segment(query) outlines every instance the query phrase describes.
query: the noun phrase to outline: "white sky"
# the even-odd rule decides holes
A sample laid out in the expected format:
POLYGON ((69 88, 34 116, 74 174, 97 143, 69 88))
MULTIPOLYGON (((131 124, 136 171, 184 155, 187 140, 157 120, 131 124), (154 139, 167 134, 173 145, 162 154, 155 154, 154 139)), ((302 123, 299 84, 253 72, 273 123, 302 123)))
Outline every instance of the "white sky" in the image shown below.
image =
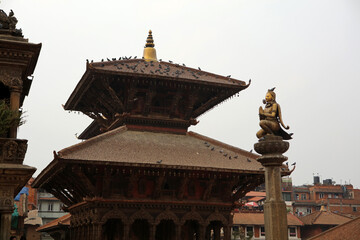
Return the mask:
POLYGON ((338 183, 351 182, 355 187, 360 188, 360 158, 358 152, 360 148, 360 137, 359 110, 356 106, 360 88, 360 1, 356 0, 242 0, 227 1, 195 0, 157 0, 129 1, 107 0, 103 1, 83 0, 2 0, 0 6, 7 14, 12 8, 18 20, 17 27, 23 29, 24 36, 32 42, 43 44, 29 97, 25 99, 24 108, 27 113, 27 123, 20 128, 19 138, 29 139, 29 147, 24 164, 37 167, 36 176, 53 159, 52 150, 58 151, 78 142, 74 134, 80 134, 91 121, 88 117, 65 112, 62 108, 84 72, 86 59, 97 61, 108 58, 124 56, 141 56, 148 30, 152 28, 158 58, 186 64, 191 67, 200 67, 204 70, 246 81, 251 78, 253 83, 237 97, 222 104, 200 117, 200 123, 191 130, 247 150, 252 149, 256 139, 255 134, 258 130, 258 109, 268 88, 276 87, 277 101, 281 104, 284 120, 294 134, 294 139, 290 141, 290 149, 285 155, 289 157, 289 163, 297 162, 297 168, 292 175, 294 184, 312 183, 313 172, 320 175, 322 179, 331 178, 338 183))

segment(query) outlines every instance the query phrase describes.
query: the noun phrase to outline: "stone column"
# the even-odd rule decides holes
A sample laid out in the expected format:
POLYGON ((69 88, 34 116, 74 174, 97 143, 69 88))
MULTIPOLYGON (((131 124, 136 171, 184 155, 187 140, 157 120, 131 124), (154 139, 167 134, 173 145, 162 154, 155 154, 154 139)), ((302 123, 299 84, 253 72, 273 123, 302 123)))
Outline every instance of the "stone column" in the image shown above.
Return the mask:
POLYGON ((283 162, 287 160, 287 157, 281 155, 289 149, 289 143, 282 140, 282 137, 271 135, 266 135, 264 139, 259 140, 254 146, 255 151, 262 155, 262 156, 257 159, 265 168, 266 201, 264 207, 266 240, 288 240, 287 214, 285 201, 282 199, 281 184, 281 175, 280 168, 283 162))
POLYGON ((5 239, 3 240, 7 240, 10 238, 11 222, 11 216, 14 208, 14 204, 13 200, 14 196, 14 191, 13 186, 0 185, 0 213, 1 217, 0 222, 0 240, 5 239))
POLYGON ((12 212, 1 212, 1 219, 0 234, 0 238, 1 240, 3 239, 5 240, 10 239, 11 220, 11 216, 12 212))

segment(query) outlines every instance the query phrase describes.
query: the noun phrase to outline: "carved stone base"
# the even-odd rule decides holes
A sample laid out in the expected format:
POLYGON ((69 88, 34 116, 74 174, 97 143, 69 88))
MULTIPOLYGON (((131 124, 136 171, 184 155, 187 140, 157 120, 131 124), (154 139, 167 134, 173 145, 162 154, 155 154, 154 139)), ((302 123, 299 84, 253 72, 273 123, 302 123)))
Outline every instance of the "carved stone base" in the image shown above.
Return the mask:
POLYGON ((286 157, 281 154, 287 151, 289 147, 289 143, 284 141, 283 141, 282 137, 277 136, 273 135, 266 135, 263 139, 259 140, 259 142, 254 144, 254 148, 257 153, 262 154, 262 156, 257 159, 263 166, 281 166, 283 162, 287 160, 287 157, 286 157))

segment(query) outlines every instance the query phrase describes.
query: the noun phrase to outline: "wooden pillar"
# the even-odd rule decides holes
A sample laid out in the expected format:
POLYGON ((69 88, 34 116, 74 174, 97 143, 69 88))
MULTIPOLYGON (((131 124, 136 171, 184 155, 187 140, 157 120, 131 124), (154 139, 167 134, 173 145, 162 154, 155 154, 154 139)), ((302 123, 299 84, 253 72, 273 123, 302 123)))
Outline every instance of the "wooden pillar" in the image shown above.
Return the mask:
POLYGON ((128 240, 130 236, 129 237, 130 229, 130 225, 131 224, 127 223, 125 224, 124 225, 123 240, 128 240))
POLYGON ((155 240, 156 228, 156 224, 151 224, 150 227, 150 240, 155 240))
POLYGON ((92 226, 92 239, 95 240, 101 240, 103 239, 102 232, 102 224, 98 223, 93 223, 92 226))
POLYGON ((214 240, 220 240, 220 226, 217 222, 215 225, 214 223, 214 240))
POLYGON ((231 227, 229 224, 228 226, 224 226, 224 240, 231 240, 231 227))
POLYGON ((176 235, 175 238, 177 240, 181 240, 181 229, 182 227, 181 223, 178 223, 175 227, 175 231, 176 235))
POLYGON ((206 230, 206 225, 199 225, 199 237, 196 239, 201 240, 205 240, 206 230))

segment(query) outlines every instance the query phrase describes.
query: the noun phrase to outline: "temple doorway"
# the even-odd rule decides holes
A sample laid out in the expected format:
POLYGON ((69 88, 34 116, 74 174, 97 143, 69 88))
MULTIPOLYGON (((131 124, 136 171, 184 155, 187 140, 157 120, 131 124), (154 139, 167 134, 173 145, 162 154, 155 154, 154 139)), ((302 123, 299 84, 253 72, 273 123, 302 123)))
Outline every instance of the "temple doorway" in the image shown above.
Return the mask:
POLYGON ((135 220, 131 227, 130 238, 130 239, 135 240, 149 240, 150 238, 150 233, 149 228, 150 226, 147 220, 143 219, 138 219, 136 220, 135 220))
POLYGON ((175 224, 172 220, 163 220, 157 225, 156 230, 155 240, 174 240, 176 239, 176 235, 175 224))
POLYGON ((221 221, 211 221, 209 225, 207 226, 206 231, 206 235, 205 239, 208 240, 221 240, 224 233, 223 225, 221 221))
POLYGON ((109 219, 105 224, 103 228, 104 230, 104 239, 107 240, 123 240, 124 232, 124 227, 123 222, 119 219, 109 219))
POLYGON ((200 240, 200 224, 195 220, 187 220, 183 226, 182 229, 182 240, 200 240))

